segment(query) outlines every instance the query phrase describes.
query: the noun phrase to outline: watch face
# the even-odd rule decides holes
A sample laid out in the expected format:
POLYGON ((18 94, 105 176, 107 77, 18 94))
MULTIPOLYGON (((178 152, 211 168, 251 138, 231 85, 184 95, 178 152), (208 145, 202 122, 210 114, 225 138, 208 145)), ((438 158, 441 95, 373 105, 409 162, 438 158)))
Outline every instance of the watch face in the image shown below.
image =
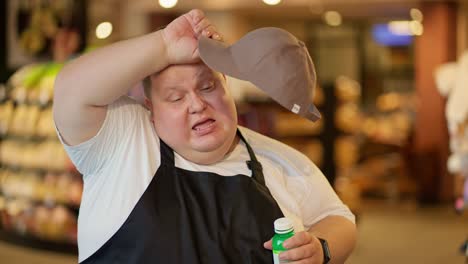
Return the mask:
POLYGON ((324 257, 324 262, 322 263, 326 264, 331 260, 331 256, 327 241, 324 239, 318 238, 322 246, 323 253, 324 257))

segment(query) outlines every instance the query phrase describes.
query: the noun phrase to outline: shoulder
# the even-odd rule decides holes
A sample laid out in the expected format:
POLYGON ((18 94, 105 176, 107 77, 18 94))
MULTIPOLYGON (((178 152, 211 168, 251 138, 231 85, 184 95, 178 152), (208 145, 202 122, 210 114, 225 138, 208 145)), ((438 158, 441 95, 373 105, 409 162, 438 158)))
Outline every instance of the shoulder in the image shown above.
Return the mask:
POLYGON ((255 147, 266 148, 273 147, 273 148, 277 147, 282 148, 290 148, 290 147, 283 143, 277 140, 267 136, 261 134, 248 128, 240 126, 238 126, 239 129, 242 134, 253 148, 255 147), (268 144, 273 144, 270 146, 265 146, 266 142, 268 144))
POLYGON ((239 128, 243 136, 244 136, 255 152, 268 158, 273 159, 282 159, 285 161, 296 163, 312 163, 309 158, 297 150, 277 140, 261 134, 247 128, 239 126, 239 128))
POLYGON ((323 175, 320 170, 307 156, 295 149, 275 139, 265 136, 246 128, 240 127, 242 133, 256 154, 269 166, 277 168, 285 176, 296 178, 303 178, 304 175, 315 177, 322 177, 323 175), (302 177, 295 177, 300 176, 302 177))
POLYGON ((124 95, 119 98, 111 104, 109 105, 109 109, 118 110, 120 110, 120 108, 123 108, 123 110, 133 109, 139 111, 148 112, 148 109, 146 108, 140 103, 131 97, 124 95))
POLYGON ((113 126, 119 126, 122 128, 129 127, 130 124, 134 126, 144 121, 144 122, 149 121, 149 117, 150 115, 149 110, 140 103, 134 99, 128 96, 123 96, 118 99, 108 106, 108 112, 107 117, 105 121, 108 125, 113 126))

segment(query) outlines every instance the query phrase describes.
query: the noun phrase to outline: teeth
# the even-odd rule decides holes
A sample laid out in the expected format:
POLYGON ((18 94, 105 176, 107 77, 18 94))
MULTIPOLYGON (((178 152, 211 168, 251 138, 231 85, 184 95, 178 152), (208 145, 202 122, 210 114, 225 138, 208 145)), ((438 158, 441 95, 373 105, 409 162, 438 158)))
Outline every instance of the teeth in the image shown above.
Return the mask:
POLYGON ((199 131, 200 131, 207 128, 211 126, 213 122, 213 120, 208 120, 206 121, 201 123, 194 127, 194 130, 199 131))

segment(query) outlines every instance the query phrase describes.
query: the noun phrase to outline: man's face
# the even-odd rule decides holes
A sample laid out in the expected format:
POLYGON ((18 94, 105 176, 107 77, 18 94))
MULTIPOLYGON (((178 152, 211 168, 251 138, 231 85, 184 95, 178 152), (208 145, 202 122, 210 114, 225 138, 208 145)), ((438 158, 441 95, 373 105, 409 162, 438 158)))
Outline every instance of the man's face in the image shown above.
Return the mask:
POLYGON ((149 106, 152 110, 154 126, 159 137, 181 155, 192 161, 200 163, 210 163, 218 161, 227 153, 233 143, 237 127, 237 115, 234 100, 227 89, 224 76, 211 70, 203 63, 184 65, 172 65, 160 73, 152 77, 152 85, 151 102, 149 106))

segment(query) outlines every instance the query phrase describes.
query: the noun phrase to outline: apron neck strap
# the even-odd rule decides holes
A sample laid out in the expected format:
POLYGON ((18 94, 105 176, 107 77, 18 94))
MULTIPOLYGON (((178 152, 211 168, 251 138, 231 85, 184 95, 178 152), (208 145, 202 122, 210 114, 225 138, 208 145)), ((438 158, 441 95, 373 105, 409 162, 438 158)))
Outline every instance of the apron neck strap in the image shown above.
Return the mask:
POLYGON ((172 167, 176 166, 175 165, 174 156, 174 151, 160 138, 159 137, 160 143, 160 151, 161 161, 161 165, 166 164, 171 166, 172 167))
POLYGON ((237 134, 240 138, 245 144, 249 154, 251 160, 247 161, 246 161, 248 168, 252 171, 252 175, 253 179, 257 181, 259 183, 264 186, 266 186, 263 173, 263 168, 261 164, 257 159, 255 154, 253 150, 247 141, 241 133, 239 129, 237 129, 237 134))

